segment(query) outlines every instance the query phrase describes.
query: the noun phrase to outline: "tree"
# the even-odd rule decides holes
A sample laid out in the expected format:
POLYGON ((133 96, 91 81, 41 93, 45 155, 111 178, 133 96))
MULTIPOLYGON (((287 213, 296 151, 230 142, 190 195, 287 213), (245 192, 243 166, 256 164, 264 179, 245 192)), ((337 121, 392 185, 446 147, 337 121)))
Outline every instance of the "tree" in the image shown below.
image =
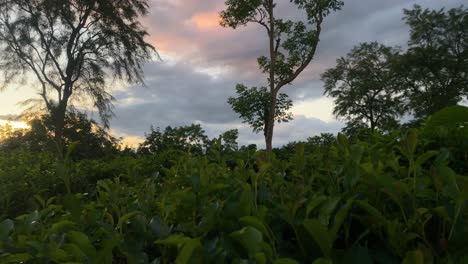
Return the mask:
MULTIPOLYGON (((262 71, 268 75, 268 91, 270 98, 266 113, 266 117, 263 121, 264 127, 264 133, 267 153, 268 157, 272 151, 272 142, 279 92, 284 86, 291 83, 300 75, 313 59, 317 48, 324 18, 332 11, 340 9, 344 2, 337 0, 290 0, 291 4, 304 13, 303 20, 280 19, 276 17, 277 9, 277 3, 273 0, 227 0, 225 3, 227 8, 219 14, 222 18, 221 25, 225 27, 230 27, 234 29, 240 26, 244 26, 251 23, 255 23, 261 26, 265 29, 268 36, 268 42, 269 56, 258 57, 258 62, 262 71)), ((258 98, 259 102, 264 98, 258 98)))
POLYGON ((231 168, 236 165, 236 161, 238 154, 239 148, 237 140, 238 140, 239 133, 238 129, 231 129, 222 133, 217 137, 210 139, 206 139, 204 143, 204 153, 206 158, 211 161, 218 162, 227 163, 231 168))
POLYGON ((393 60, 398 54, 398 50, 394 48, 384 46, 375 42, 370 43, 363 43, 358 46, 353 48, 347 56, 339 58, 335 67, 327 70, 322 76, 325 88, 324 94, 333 98, 335 103, 334 114, 338 117, 344 118, 347 122, 348 129, 355 129, 361 127, 370 127, 372 132, 376 129, 384 130, 390 128, 396 124, 396 119, 404 113, 404 98, 399 90, 401 76, 393 70, 393 60))
MULTIPOLYGON (((94 120, 86 118, 86 114, 75 111, 67 111, 64 124, 63 137, 64 148, 76 142, 77 144, 71 154, 71 158, 75 160, 88 159, 96 159, 106 157, 111 157, 116 155, 120 152, 119 140, 108 134, 106 130, 100 126, 94 120)), ((22 148, 35 153, 42 152, 52 152, 56 149, 53 144, 54 140, 52 136, 55 129, 53 120, 50 115, 44 115, 39 118, 33 119, 28 122, 30 129, 15 133, 8 138, 0 145, 0 149, 7 150, 22 148)))
POLYGON ((8 141, 8 139, 18 137, 22 135, 23 135, 25 129, 19 129, 15 128, 11 125, 7 123, 8 124, 0 124, 0 149, 4 148, 5 145, 9 144, 8 141))
POLYGON ((167 151, 176 150, 186 152, 190 152, 194 154, 202 154, 204 149, 205 144, 209 138, 205 134, 205 132, 199 124, 193 124, 189 126, 174 127, 168 126, 162 133, 159 128, 155 129, 151 126, 151 132, 147 134, 144 142, 140 144, 138 151, 141 154, 155 154, 167 151))
POLYGON ((222 133, 219 138, 222 140, 222 151, 228 153, 232 153, 238 151, 238 141, 237 143, 239 133, 238 129, 231 129, 222 133))
POLYGON ((398 66, 400 74, 405 77, 405 83, 406 93, 409 99, 409 106, 416 118, 423 118, 448 106, 455 105, 468 95, 468 9, 461 7, 451 9, 447 11, 443 9, 435 10, 423 9, 416 4, 412 10, 404 10, 404 19, 410 27, 410 39, 408 43, 408 50, 400 59, 398 66))
POLYGON ((93 102, 106 126, 112 114, 112 105, 113 97, 106 91, 111 76, 116 79, 131 82, 143 82, 142 64, 149 59, 154 48, 143 39, 147 34, 138 21, 139 16, 147 13, 147 0, 123 0, 119 1, 97 0, 84 1, 72 0, 57 1, 53 0, 0 0, 0 67, 4 72, 4 81, 6 85, 18 78, 27 78, 32 75, 39 85, 39 93, 49 112, 55 125, 54 137, 58 147, 59 158, 63 156, 63 131, 66 112, 72 99, 89 99, 93 102))
MULTIPOLYGON (((248 123, 256 134, 263 130, 265 138, 267 137, 268 117, 270 98, 270 93, 268 92, 266 87, 257 88, 257 87, 248 88, 244 85, 238 84, 236 88, 237 97, 229 97, 228 102, 234 111, 239 113, 244 123, 248 123)), ((275 122, 287 122, 292 119, 292 114, 287 111, 292 107, 292 101, 289 99, 287 94, 280 93, 277 99, 275 109, 275 122)))

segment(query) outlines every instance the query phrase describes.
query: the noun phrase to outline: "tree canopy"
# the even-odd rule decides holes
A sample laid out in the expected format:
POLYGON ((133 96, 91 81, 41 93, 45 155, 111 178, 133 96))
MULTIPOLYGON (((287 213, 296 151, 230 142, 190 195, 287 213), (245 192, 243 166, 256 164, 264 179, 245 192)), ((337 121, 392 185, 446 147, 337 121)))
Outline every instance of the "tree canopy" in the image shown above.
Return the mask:
MULTIPOLYGON (((87 118, 86 114, 75 111, 68 111, 66 115, 64 129, 63 133, 64 147, 68 147, 73 144, 76 144, 70 157, 75 160, 107 158, 116 156, 120 150, 120 140, 112 136, 102 127, 96 121, 87 118)), ((30 129, 24 129, 13 134, 1 142, 0 149, 11 151, 17 149, 24 149, 34 153, 43 152, 54 152, 55 148, 53 138, 53 132, 55 129, 55 125, 51 116, 47 114, 40 117, 33 119, 28 122, 30 129)))
MULTIPOLYGON (((267 123, 269 112, 270 94, 265 86, 259 88, 255 87, 249 88, 243 85, 239 84, 236 87, 237 97, 229 97, 228 102, 234 111, 240 115, 244 123, 248 123, 252 128, 255 133, 259 133, 261 131, 266 132, 267 123)), ((292 107, 292 101, 289 99, 287 94, 282 93, 279 94, 275 108, 275 122, 287 122, 292 119, 292 113, 287 111, 292 107)))
POLYGON ((189 151, 195 153, 202 153, 204 145, 208 139, 200 124, 193 124, 189 126, 174 127, 168 126, 162 132, 160 128, 155 129, 151 126, 151 132, 147 134, 144 142, 140 144, 138 152, 144 154, 152 154, 159 153, 171 150, 176 150, 185 152, 189 151))
POLYGON ((63 1, 47 0, 30 1, 26 0, 1 0, 0 5, 0 69, 4 72, 3 84, 8 84, 18 79, 33 78, 38 85, 38 92, 52 117, 55 123, 55 140, 61 144, 65 115, 68 106, 74 99, 89 100, 96 108, 106 126, 112 114, 112 104, 113 98, 108 91, 109 82, 113 80, 122 80, 132 82, 143 82, 142 64, 150 59, 154 48, 144 39, 147 34, 137 18, 147 13, 147 0, 125 0, 119 1, 97 0, 86 1, 68 0, 63 1))
POLYGON ((385 46, 376 42, 370 43, 363 43, 353 48, 347 56, 339 58, 335 67, 327 70, 322 76, 325 88, 325 94, 333 98, 335 103, 334 113, 337 117, 342 118, 347 121, 347 126, 355 128, 369 126, 372 132, 376 129, 387 129, 395 126, 397 119, 405 112, 404 99, 400 90, 401 76, 393 70, 393 61, 398 54, 398 49, 385 46))
POLYGON ((404 84, 409 101, 411 112, 418 118, 423 118, 445 107, 455 105, 468 95, 468 9, 463 7, 437 10, 425 9, 417 5, 412 9, 404 10, 404 19, 410 27, 410 39, 408 43, 408 51, 400 57, 399 68, 400 74, 405 77, 406 82, 404 84))

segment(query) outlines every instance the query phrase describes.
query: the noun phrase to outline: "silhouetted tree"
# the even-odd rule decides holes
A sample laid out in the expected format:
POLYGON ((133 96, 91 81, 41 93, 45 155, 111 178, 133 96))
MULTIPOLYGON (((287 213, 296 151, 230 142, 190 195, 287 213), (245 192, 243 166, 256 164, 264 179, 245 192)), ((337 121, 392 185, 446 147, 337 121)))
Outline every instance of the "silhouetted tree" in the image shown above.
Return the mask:
POLYGON ((6 84, 18 78, 27 78, 31 75, 37 81, 39 92, 55 124, 54 138, 58 146, 59 159, 63 154, 63 132, 66 112, 72 98, 85 98, 91 101, 98 110, 106 126, 111 115, 113 97, 107 91, 108 81, 113 78, 131 82, 143 82, 142 64, 150 58, 154 48, 143 39, 147 34, 137 19, 147 13, 147 0, 123 0, 119 1, 99 0, 82 1, 74 0, 0 0, 0 69, 4 71, 4 80, 6 84))
MULTIPOLYGON (((253 22, 265 28, 268 38, 269 55, 257 58, 261 70, 267 74, 269 101, 268 107, 264 116, 257 116, 263 123, 267 155, 271 155, 274 124, 276 120, 278 98, 280 89, 294 81, 304 70, 312 60, 317 48, 324 18, 331 12, 340 9, 344 2, 336 0, 323 0, 319 1, 303 0, 294 0, 289 2, 303 13, 303 20, 294 21, 289 19, 282 19, 277 17, 277 3, 273 0, 229 0, 225 1, 227 7, 220 15, 222 19, 221 26, 236 28, 253 22)), ((241 112, 240 114, 246 116, 255 116, 255 114, 248 114, 241 112)), ((257 100, 262 101, 263 97, 257 100)))
POLYGON ((334 113, 337 117, 344 118, 347 122, 348 129, 354 130, 354 129, 368 126, 372 132, 376 129, 389 129, 397 124, 396 119, 402 115, 405 111, 404 102, 404 98, 399 90, 401 76, 393 70, 393 60, 398 54, 398 50, 373 42, 371 43, 365 43, 353 48, 347 56, 339 58, 335 67, 327 70, 322 76, 325 86, 325 90, 324 94, 333 98, 335 103, 334 113))
MULTIPOLYGON (((112 136, 94 120, 87 118, 86 114, 75 111, 68 111, 65 116, 63 134, 63 139, 64 147, 67 147, 76 141, 76 145, 71 154, 71 158, 75 160, 86 159, 96 159, 108 157, 115 157, 120 151, 119 140, 112 136)), ((55 148, 53 133, 55 130, 55 123, 50 115, 44 115, 39 118, 33 119, 28 122, 30 129, 18 132, 4 140, 0 147, 3 150, 10 150, 22 148, 32 152, 54 152, 55 148)))
POLYGON ((411 29, 408 51, 400 58, 398 65, 399 73, 406 78, 404 84, 409 101, 409 107, 416 118, 423 118, 448 106, 455 105, 468 95, 468 9, 461 7, 448 10, 435 10, 423 9, 417 5, 412 9, 404 10, 404 19, 411 29))
POLYGON ((138 151, 141 154, 154 154, 175 150, 186 152, 188 151, 195 154, 202 154, 204 149, 205 144, 208 138, 205 134, 205 132, 199 124, 193 124, 189 126, 173 127, 169 126, 162 132, 159 128, 155 129, 151 126, 151 132, 147 134, 144 142, 140 144, 138 151))

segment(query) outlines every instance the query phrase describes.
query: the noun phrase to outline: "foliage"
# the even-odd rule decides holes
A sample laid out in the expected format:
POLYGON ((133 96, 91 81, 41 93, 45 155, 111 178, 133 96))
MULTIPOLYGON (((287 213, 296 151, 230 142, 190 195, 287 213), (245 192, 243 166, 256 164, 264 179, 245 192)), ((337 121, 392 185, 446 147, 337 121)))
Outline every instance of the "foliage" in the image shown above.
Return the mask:
MULTIPOLYGON (((80 113, 69 113, 64 132, 68 149, 64 159, 58 161, 48 152, 51 131, 57 132, 56 115, 33 121, 31 132, 15 134, 6 128, 5 134, 14 137, 0 148, 0 263, 265 263, 282 264, 307 263, 468 263, 468 157, 467 108, 460 106, 444 108, 423 121, 415 122, 405 130, 382 131, 399 113, 388 101, 401 95, 392 93, 398 83, 388 63, 397 51, 375 43, 361 45, 338 63, 342 70, 332 70, 325 74, 331 89, 337 85, 351 95, 346 111, 356 105, 354 92, 363 97, 370 96, 371 114, 365 115, 363 109, 357 110, 349 120, 347 132, 352 136, 323 134, 309 138, 304 142, 293 142, 269 154, 275 117, 283 115, 291 104, 286 95, 277 94, 280 88, 294 80, 314 57, 324 16, 341 7, 341 1, 290 1, 307 16, 306 21, 285 21, 274 17, 275 3, 271 0, 226 0, 227 9, 221 13, 223 24, 234 28, 252 22, 262 25, 268 31, 271 55, 259 59, 260 68, 269 73, 269 88, 251 89, 238 85, 251 101, 238 102, 245 116, 265 132, 267 151, 257 151, 255 144, 238 148, 238 130, 229 130, 210 140, 200 125, 151 130, 137 153, 121 152, 116 155, 116 140, 80 113), (381 120, 371 118, 376 107, 381 120), (373 119, 370 130, 364 119, 373 119), (262 116, 264 124, 254 123, 262 116)), ((66 11, 78 7, 98 21, 89 28, 108 22, 117 34, 133 29, 137 31, 133 39, 117 38, 125 44, 114 48, 135 48, 147 55, 145 50, 132 46, 146 34, 134 20, 137 15, 146 11, 146 1, 127 1, 111 2, 98 0, 84 3, 45 1, 0 1, 2 12, 14 12, 11 3, 27 5, 20 15, 37 12, 47 14, 48 22, 39 16, 18 23, 15 27, 5 22, 19 17, 4 17, 0 30, 24 29, 32 22, 32 35, 22 36, 22 44, 29 48, 28 39, 52 22, 63 25, 65 35, 68 22, 84 19, 66 11)), ((414 25, 436 19, 445 27, 456 19, 465 24, 462 8, 448 11, 448 20, 443 12, 416 9, 407 13, 407 20, 413 28, 412 41, 419 38, 414 25)), ((139 60, 124 61, 114 69, 130 78, 139 76, 139 60)), ((50 41, 58 48, 49 54, 42 70, 58 69, 50 59, 61 54, 60 44, 66 43, 64 38, 50 41)), ((411 46, 408 55, 417 49, 411 46)), ((54 80, 45 82, 52 87, 54 80)), ((36 76, 46 77, 43 71, 36 76)))
MULTIPOLYGON (((468 214, 468 181, 450 157, 453 149, 427 144, 431 137, 424 130, 448 114, 442 112, 426 122, 420 131, 413 129, 406 133, 373 136, 364 141, 350 142, 342 133, 334 138, 327 134, 311 138, 285 151, 284 157, 266 161, 260 152, 254 153, 246 147, 238 149, 241 156, 233 168, 222 160, 211 159, 209 155, 195 155, 181 151, 167 166, 159 162, 164 153, 134 157, 121 157, 106 161, 83 161, 68 163, 73 192, 66 192, 64 184, 57 184, 58 173, 53 169, 53 158, 23 152, 16 155, 0 154, 0 178, 3 195, 13 192, 8 213, 0 218, 0 263, 62 263, 66 262, 97 263, 382 263, 463 263, 467 260, 468 214), (29 206, 20 207, 22 199, 29 200, 29 206)), ((445 110, 458 115, 461 108, 445 110)))
POLYGON ((332 12, 340 9, 344 2, 337 0, 311 1, 299 0, 290 1, 290 5, 303 14, 302 19, 294 20, 277 17, 277 4, 272 0, 225 0, 226 9, 220 13, 221 26, 235 28, 249 24, 256 24, 262 26, 267 34, 269 55, 258 57, 259 68, 267 75, 267 91, 258 91, 253 87, 250 91, 241 85, 237 86, 239 97, 229 99, 231 106, 246 122, 250 124, 255 132, 263 130, 265 138, 267 156, 271 155, 274 126, 276 121, 288 121, 291 117, 284 111, 290 108, 291 103, 284 94, 279 93, 280 89, 294 81, 312 61, 317 48, 324 18, 332 12), (269 97, 268 104, 264 105, 264 98, 267 93, 269 97), (251 109, 246 106, 256 106, 251 109))
MULTIPOLYGON (((95 121, 87 118, 86 114, 75 111, 68 111, 65 119, 65 123, 63 132, 64 146, 67 147, 76 141, 77 145, 72 154, 71 158, 75 160, 82 159, 95 159, 103 157, 111 157, 119 154, 120 148, 119 141, 112 136, 95 121)), ((21 148, 33 152, 48 152, 53 153, 57 150, 53 140, 53 133, 55 129, 55 124, 50 115, 47 114, 28 122, 30 128, 23 131, 17 132, 1 142, 0 149, 12 151, 21 148)))
POLYGON ((79 1, 72 0, 62 1, 41 0, 35 1, 21 1, 1 0, 0 5, 0 67, 4 72, 4 80, 7 84, 16 79, 32 75, 38 85, 40 95, 55 123, 55 139, 59 149, 59 157, 62 157, 62 132, 66 111, 73 100, 86 98, 96 107, 105 125, 107 125, 112 113, 112 105, 113 97, 107 92, 109 81, 117 79, 133 82, 142 82, 142 64, 149 59, 154 48, 143 39, 147 34, 138 20, 139 16, 147 13, 147 0, 137 0, 109 1, 105 0, 79 1))
POLYGON ((459 174, 468 175, 468 107, 460 106, 452 106, 443 109, 428 118, 423 124, 422 133, 427 140, 426 144, 430 145, 434 148, 446 148, 451 152, 449 157, 450 163, 459 174))
POLYGON ((159 128, 155 130, 152 126, 150 134, 146 134, 146 138, 144 142, 140 144, 138 152, 142 154, 151 154, 162 153, 171 150, 183 152, 188 151, 199 154, 203 153, 203 148, 208 139, 200 124, 193 124, 189 126, 174 127, 168 126, 162 133, 159 128))
MULTIPOLYGON (((244 85, 238 84, 236 88, 237 97, 229 97, 228 102, 234 111, 240 115, 244 123, 248 123, 252 128, 255 133, 265 132, 267 124, 269 112, 269 104, 271 96, 266 87, 257 88, 257 87, 248 88, 244 85)), ((280 93, 278 97, 275 108, 275 122, 287 122, 292 120, 292 114, 288 111, 292 106, 292 101, 289 99, 287 94, 280 93)))
POLYGON ((398 54, 398 50, 373 42, 371 43, 363 43, 358 46, 354 47, 346 57, 339 58, 335 67, 328 70, 322 75, 322 79, 325 85, 325 94, 333 98, 335 103, 334 113, 337 117, 344 118, 347 122, 347 129, 354 129, 365 126, 370 127, 372 132, 376 129, 385 130, 395 126, 397 119, 405 112, 404 99, 400 90, 400 84, 401 76, 393 70, 393 60, 398 54))
POLYGON ((413 9, 405 10, 405 21, 410 27, 410 39, 408 43, 409 49, 400 59, 399 66, 400 74, 406 78, 404 85, 410 100, 410 108, 417 118, 423 118, 445 107, 455 105, 468 95, 468 34, 466 29, 468 25, 468 9, 462 6, 448 10, 436 10, 424 9, 416 5, 413 9))

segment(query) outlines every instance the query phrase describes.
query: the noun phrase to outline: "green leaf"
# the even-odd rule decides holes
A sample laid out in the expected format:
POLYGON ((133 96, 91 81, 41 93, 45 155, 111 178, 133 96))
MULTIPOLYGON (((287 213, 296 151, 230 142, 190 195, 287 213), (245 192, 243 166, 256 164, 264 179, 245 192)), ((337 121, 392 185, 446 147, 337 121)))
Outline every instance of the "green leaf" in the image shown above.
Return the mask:
POLYGON ((425 163, 431 158, 437 155, 438 155, 439 152, 437 151, 428 151, 423 154, 417 157, 415 164, 418 168, 419 167, 425 163))
POLYGON ((328 227, 328 226, 330 222, 330 218, 341 199, 341 197, 333 197, 329 199, 328 199, 321 207, 319 211, 318 218, 321 223, 325 226, 328 227))
POLYGON ((14 222, 10 219, 6 219, 0 223, 0 240, 4 240, 7 239, 10 233, 14 228, 14 222))
POLYGON ((113 257, 113 251, 115 247, 116 247, 122 242, 123 238, 116 233, 111 233, 108 238, 99 245, 100 246, 100 250, 98 251, 96 263, 112 263, 113 257))
POLYGON ((322 195, 320 196, 316 197, 307 205, 306 212, 307 217, 311 212, 325 201, 327 200, 327 197, 326 197, 322 195))
POLYGON ((263 254, 264 252, 267 257, 268 255, 268 258, 272 258, 274 254, 272 247, 267 243, 266 242, 262 242, 261 245, 263 253, 262 251, 263 254))
POLYGON ((343 150, 348 148, 349 144, 348 140, 344 134, 340 133, 338 133, 337 139, 338 145, 339 145, 342 150, 343 148, 343 150))
POLYGON ((35 195, 33 196, 36 201, 38 201, 41 207, 41 208, 45 208, 46 206, 46 201, 39 195, 35 195))
POLYGON ((406 138, 404 141, 404 146, 405 150, 403 154, 405 154, 408 159, 410 159, 413 157, 418 141, 418 133, 416 129, 410 129, 407 134, 406 138))
POLYGON ((67 252, 67 254, 81 260, 83 255, 82 250, 75 244, 71 243, 67 243, 62 246, 63 250, 67 252))
POLYGON ((80 217, 82 211, 82 207, 80 199, 75 195, 71 194, 67 194, 64 198, 63 200, 63 204, 66 209, 71 213, 74 218, 76 218, 80 217))
POLYGON ((129 213, 128 213, 124 215, 119 218, 118 225, 117 225, 119 229, 121 229, 123 225, 127 223, 128 220, 137 215, 141 214, 142 213, 138 211, 134 211, 129 213))
POLYGON ((184 245, 178 255, 175 262, 177 264, 187 264, 191 260, 194 253, 196 249, 201 248, 202 246, 199 239, 188 239, 184 244, 184 245))
POLYGON ((75 226, 75 223, 71 221, 67 220, 62 220, 58 222, 53 224, 51 228, 50 228, 48 232, 49 234, 53 234, 65 232, 69 230, 75 226))
POLYGON ((64 160, 67 161, 71 160, 70 159, 70 157, 73 152, 77 147, 80 143, 79 141, 73 141, 68 147, 66 152, 64 160))
POLYGON ((82 252, 84 252, 87 257, 93 259, 96 257, 96 250, 90 241, 87 235, 81 232, 74 231, 70 231, 68 234, 68 238, 70 242, 74 243, 76 245, 80 248, 82 252))
POLYGON ((347 218, 350 210, 353 204, 354 200, 355 199, 349 199, 339 210, 336 214, 334 218, 333 225, 332 230, 331 228, 331 233, 334 238, 336 238, 339 230, 344 222, 347 218))
POLYGON ((252 226, 262 232, 262 234, 271 239, 270 234, 267 227, 264 225, 260 219, 254 216, 246 216, 241 218, 240 217, 240 222, 244 225, 252 226))
POLYGON ((231 237, 233 238, 241 244, 247 252, 248 252, 249 256, 253 256, 258 252, 260 251, 261 247, 261 243, 263 240, 262 234, 260 231, 253 227, 247 226, 249 227, 245 227, 240 230, 231 233, 231 237))
POLYGON ((351 148, 350 155, 351 153, 350 157, 354 162, 358 164, 360 163, 364 152, 364 148, 360 145, 353 145, 351 148))
POLYGON ((266 264, 267 262, 267 258, 265 254, 266 253, 260 252, 262 253, 257 253, 254 258, 255 259, 255 263, 258 264, 266 264))
POLYGON ((357 206, 364 210, 365 211, 372 216, 376 218, 377 222, 382 224, 386 222, 386 218, 374 207, 367 202, 366 201, 356 200, 355 202, 357 206))
POLYGON ((458 106, 453 106, 447 107, 435 113, 427 119, 426 123, 423 129, 424 134, 430 136, 435 136, 437 133, 439 127, 454 129, 458 129, 464 124, 468 123, 468 107, 464 106, 456 105, 458 106))
POLYGON ((68 255, 63 249, 58 248, 54 248, 52 251, 51 249, 50 258, 58 263, 63 263, 63 261, 68 259, 69 256, 68 255))
POLYGON ((26 253, 20 253, 18 254, 14 254, 8 255, 4 257, 0 258, 0 263, 23 263, 27 261, 33 257, 30 254, 26 253))
POLYGON ((451 218, 447 210, 444 206, 439 206, 432 209, 432 211, 438 216, 442 218, 442 219, 448 223, 452 222, 451 221, 451 218))
POLYGON ((415 251, 411 251, 407 252, 406 256, 402 263, 403 264, 424 264, 424 255, 422 251, 418 250, 413 250, 415 251))
POLYGON ((163 240, 157 240, 155 243, 157 244, 173 246, 178 246, 185 243, 191 239, 191 238, 178 234, 174 235, 172 235, 169 237, 163 240))
POLYGON ((327 257, 331 256, 331 252, 332 248, 333 240, 327 228, 318 221, 319 220, 313 219, 308 219, 303 222, 303 225, 310 235, 321 249, 323 254, 327 257))

